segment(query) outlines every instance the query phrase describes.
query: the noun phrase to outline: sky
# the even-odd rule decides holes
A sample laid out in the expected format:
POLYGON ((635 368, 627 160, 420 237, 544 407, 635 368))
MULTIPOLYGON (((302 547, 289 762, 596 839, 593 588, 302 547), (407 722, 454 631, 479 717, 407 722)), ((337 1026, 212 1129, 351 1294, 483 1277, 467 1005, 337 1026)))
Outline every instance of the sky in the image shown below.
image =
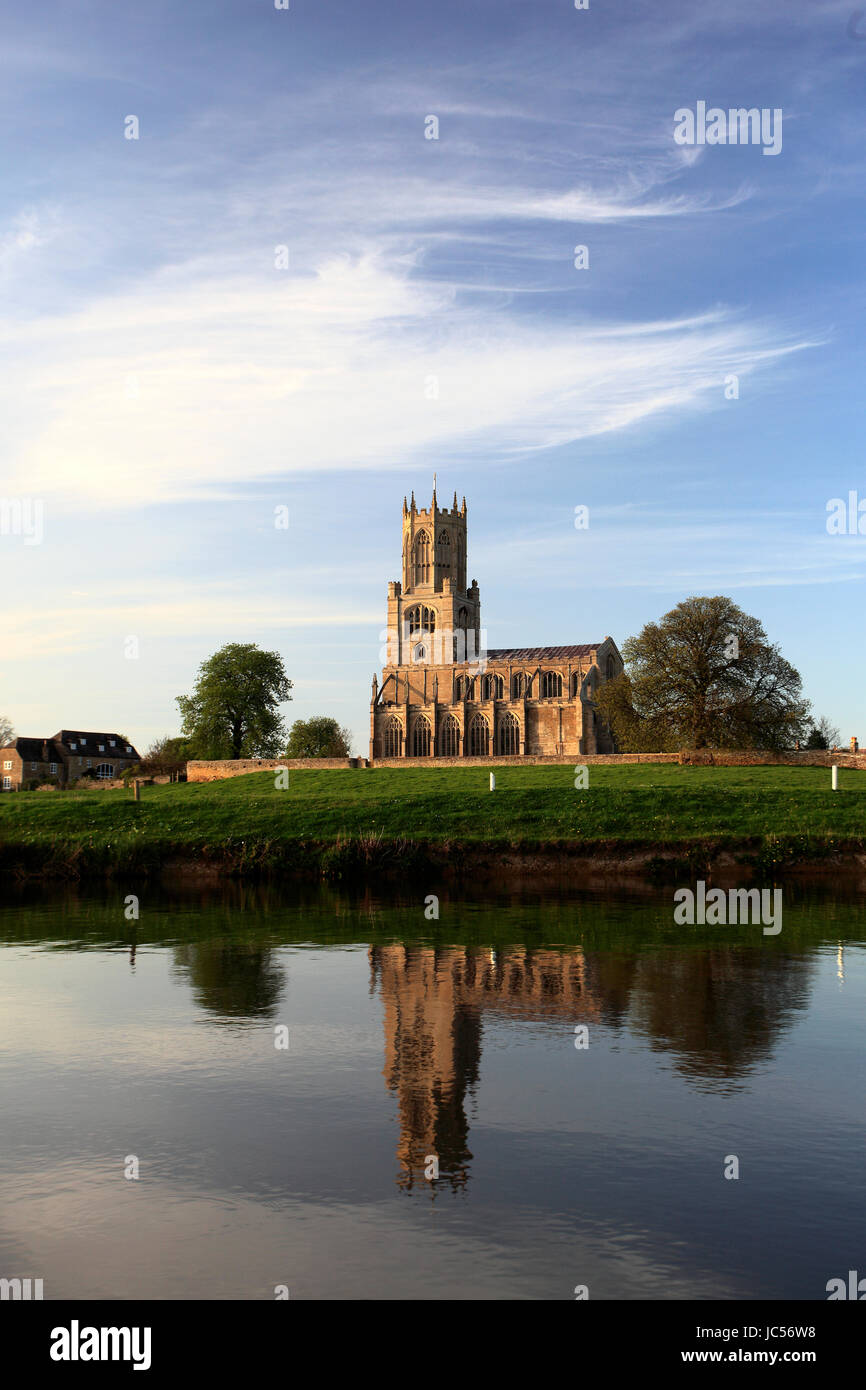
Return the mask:
POLYGON ((755 616, 801 674, 816 713, 866 743, 862 625, 866 538, 857 533, 856 505, 866 494, 863 456, 866 151, 866 12, 832 0, 728 0, 714 3, 545 0, 293 0, 282 10, 271 0, 66 0, 25 7, 6 2, 0 48, 0 710, 23 736, 50 735, 62 727, 122 731, 140 747, 181 729, 174 697, 191 691, 200 663, 227 641, 280 651, 293 686, 286 722, 326 713, 351 729, 356 753, 368 752, 370 684, 381 662, 387 581, 399 578, 403 494, 428 506, 435 471, 440 502, 467 497, 469 577, 478 581, 490 647, 624 640, 692 594, 725 594, 755 616), (678 143, 676 113, 700 104, 775 112, 782 144, 678 143), (828 533, 828 504, 856 493, 850 534, 828 533))

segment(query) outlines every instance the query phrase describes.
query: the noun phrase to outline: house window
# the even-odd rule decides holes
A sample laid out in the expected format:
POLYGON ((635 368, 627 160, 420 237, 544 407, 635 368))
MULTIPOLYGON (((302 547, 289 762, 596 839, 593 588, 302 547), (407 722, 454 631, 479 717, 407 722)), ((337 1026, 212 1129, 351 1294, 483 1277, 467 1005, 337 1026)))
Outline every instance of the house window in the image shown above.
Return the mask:
POLYGON ((519 754, 519 722, 513 713, 505 712, 499 725, 498 735, 499 753, 506 756, 519 754))
POLYGON ((541 694, 542 698, 550 698, 561 697, 562 693, 562 676, 555 672, 543 672, 541 679, 541 694))
POLYGON ((114 767, 111 763, 99 763, 96 770, 98 778, 105 780, 113 778, 114 774, 114 767))
POLYGON ((132 750, 131 746, 127 745, 125 749, 125 750, 127 754, 131 754, 132 750))
POLYGON ((459 723, 453 715, 448 715, 443 722, 440 732, 440 756, 451 757, 459 756, 460 738, 459 723))
POLYGON ((88 759, 86 763, 86 768, 91 768, 92 766, 92 760, 88 759))
POLYGON ((38 763, 35 761, 31 761, 30 768, 31 772, 36 772, 38 768, 38 763))
POLYGON ((71 750, 76 751, 77 751, 77 743, 73 741, 70 745, 71 750))
POLYGON ((412 730, 412 757, 427 757, 430 753, 431 730, 428 720, 422 716, 414 722, 412 730))
POLYGON ((12 760, 6 760, 3 764, 4 770, 11 770, 12 766, 12 760))
POLYGON ((116 746, 116 741, 113 739, 109 739, 109 743, 112 748, 116 746))
POLYGON ((399 719, 394 716, 390 716, 385 726, 384 737, 384 757, 400 757, 402 752, 402 727, 399 719))
POLYGON ((11 790, 12 780, 10 776, 3 776, 3 790, 11 790))
POLYGON ((98 750, 98 751, 103 752, 105 751, 105 746, 103 745, 99 745, 98 750))
POLYGON ((58 770, 56 762, 51 762, 49 766, 51 775, 56 775, 58 770))

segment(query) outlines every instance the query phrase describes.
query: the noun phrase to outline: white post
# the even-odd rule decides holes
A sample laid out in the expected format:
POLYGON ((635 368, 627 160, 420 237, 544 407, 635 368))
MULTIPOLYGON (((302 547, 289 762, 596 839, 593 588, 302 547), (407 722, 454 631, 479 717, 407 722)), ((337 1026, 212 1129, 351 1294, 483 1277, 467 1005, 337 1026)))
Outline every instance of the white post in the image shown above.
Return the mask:
POLYGON ((496 783, 495 782, 495 776, 493 772, 490 772, 489 779, 489 787, 490 791, 495 790, 496 783))
POLYGON ((838 766, 834 764, 831 768, 831 787, 834 791, 838 790, 838 766))

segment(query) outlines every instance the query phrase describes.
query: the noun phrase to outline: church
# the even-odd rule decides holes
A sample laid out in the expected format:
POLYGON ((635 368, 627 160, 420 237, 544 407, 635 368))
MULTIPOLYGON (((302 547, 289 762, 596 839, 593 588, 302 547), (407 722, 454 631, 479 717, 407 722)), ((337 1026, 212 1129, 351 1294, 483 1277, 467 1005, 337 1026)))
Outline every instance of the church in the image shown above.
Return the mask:
POLYGON ((385 663, 380 684, 374 674, 371 704, 370 761, 376 763, 398 759, 426 759, 575 757, 615 751, 611 736, 596 714, 593 695, 600 685, 623 671, 623 661, 611 636, 595 642, 555 646, 487 649, 481 621, 480 590, 475 579, 467 586, 467 512, 465 496, 459 509, 455 492, 451 510, 437 506, 435 481, 430 509, 421 509, 404 498, 402 522, 402 579, 388 583, 385 663))

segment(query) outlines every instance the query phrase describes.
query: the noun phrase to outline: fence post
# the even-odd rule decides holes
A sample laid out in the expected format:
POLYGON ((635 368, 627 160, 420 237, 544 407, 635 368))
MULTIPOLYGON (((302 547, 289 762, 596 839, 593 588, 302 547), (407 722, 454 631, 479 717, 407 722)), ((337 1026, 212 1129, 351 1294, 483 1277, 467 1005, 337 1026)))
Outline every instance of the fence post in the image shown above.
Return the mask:
POLYGON ((496 783, 495 780, 495 774, 492 772, 490 772, 489 779, 489 790, 491 791, 495 790, 496 783))
POLYGON ((831 788, 834 792, 838 790, 838 766, 834 764, 831 768, 831 788))

